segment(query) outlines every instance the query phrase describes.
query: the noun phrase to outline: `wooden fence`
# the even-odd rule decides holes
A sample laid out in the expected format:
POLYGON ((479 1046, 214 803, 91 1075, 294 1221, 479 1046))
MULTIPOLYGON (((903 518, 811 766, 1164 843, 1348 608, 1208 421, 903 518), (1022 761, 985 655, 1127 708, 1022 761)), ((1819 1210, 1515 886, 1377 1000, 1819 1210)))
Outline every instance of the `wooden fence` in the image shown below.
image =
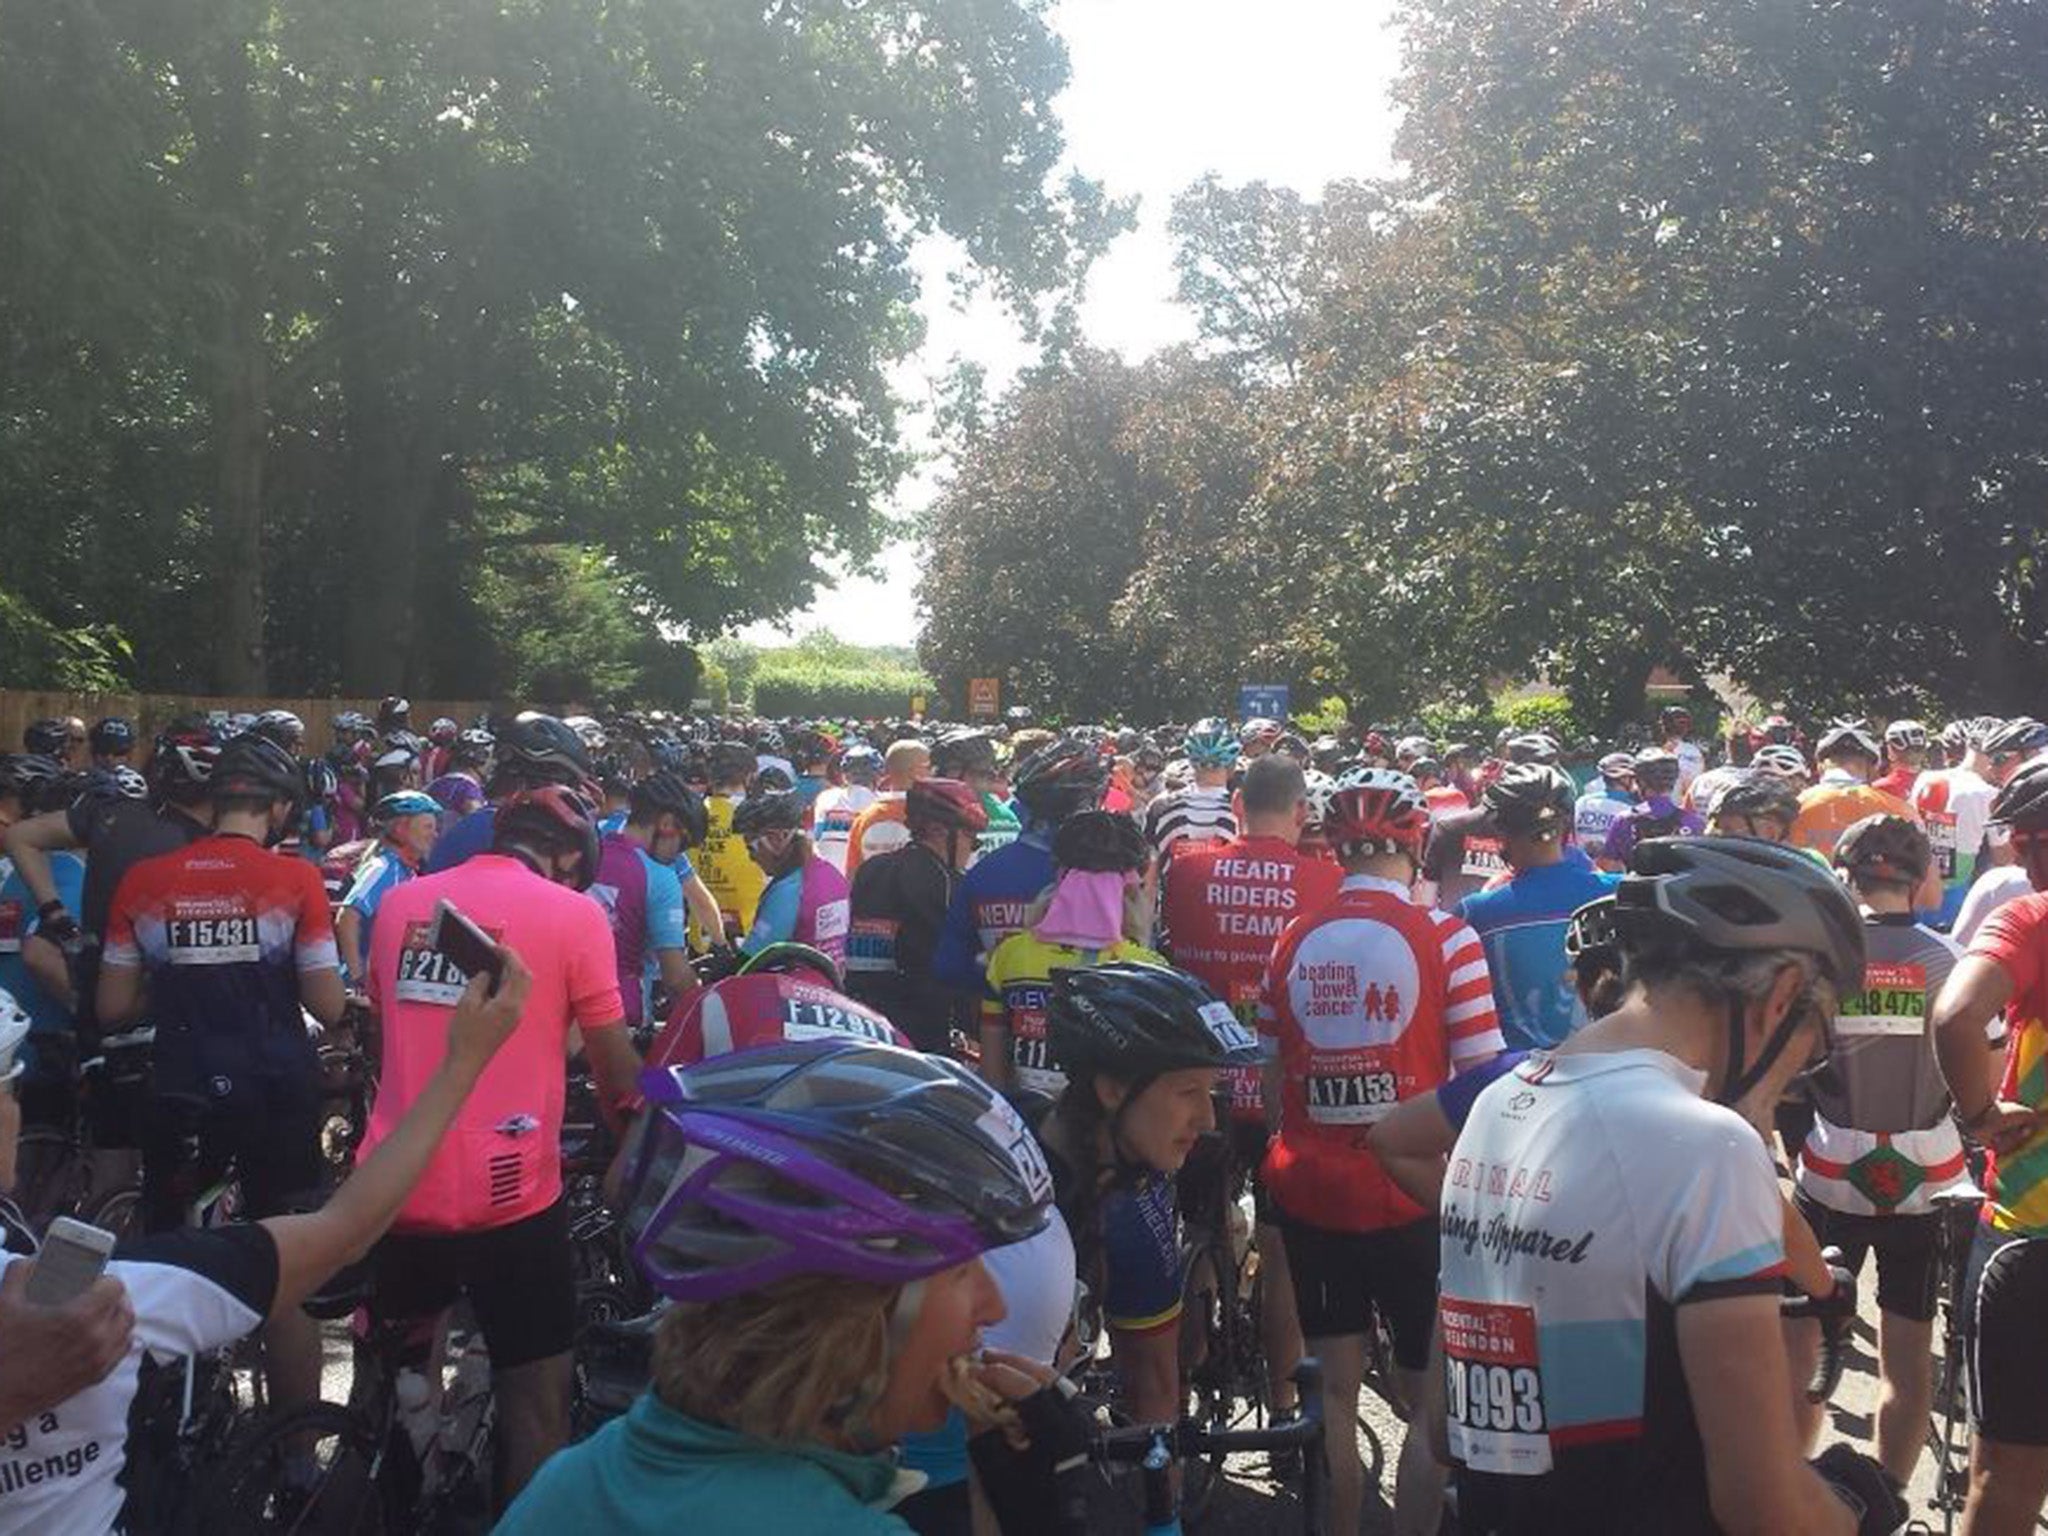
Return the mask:
MULTIPOLYGON (((0 690, 0 751, 21 751, 23 731, 30 723, 47 718, 79 717, 89 725, 106 716, 124 716, 136 724, 139 740, 138 765, 147 755, 150 737, 167 721, 184 712, 258 713, 270 709, 288 709, 306 722, 309 749, 324 750, 331 740, 330 723, 334 714, 353 709, 374 719, 380 700, 329 698, 252 698, 127 694, 93 694, 0 690)), ((412 728, 423 735, 434 717, 449 716, 465 725, 491 707, 486 701, 411 699, 412 728)))

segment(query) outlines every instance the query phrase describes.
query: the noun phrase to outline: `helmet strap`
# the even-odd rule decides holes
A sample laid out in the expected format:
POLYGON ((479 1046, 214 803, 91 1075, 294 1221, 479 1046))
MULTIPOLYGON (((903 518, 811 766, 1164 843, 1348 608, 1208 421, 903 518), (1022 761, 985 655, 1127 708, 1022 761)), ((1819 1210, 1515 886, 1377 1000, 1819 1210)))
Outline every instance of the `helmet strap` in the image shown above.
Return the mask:
POLYGON ((1731 989, 1727 994, 1729 1058, 1722 1088, 1715 1100, 1728 1108, 1735 1106, 1767 1075, 1787 1048, 1802 1019, 1803 1010, 1795 1004, 1780 1023, 1753 1064, 1745 1068, 1745 1000, 1731 989))

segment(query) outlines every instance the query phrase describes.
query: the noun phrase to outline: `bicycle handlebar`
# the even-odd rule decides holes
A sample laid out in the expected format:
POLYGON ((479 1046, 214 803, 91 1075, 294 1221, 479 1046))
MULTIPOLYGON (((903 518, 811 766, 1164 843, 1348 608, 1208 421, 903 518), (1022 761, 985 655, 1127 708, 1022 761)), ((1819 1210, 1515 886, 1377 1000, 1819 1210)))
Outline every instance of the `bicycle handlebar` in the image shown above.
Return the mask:
POLYGON ((1131 1425, 1097 1430, 1091 1440, 1091 1460, 1140 1463, 1163 1435, 1176 1457, 1299 1449, 1306 1453, 1320 1447, 1323 1430, 1322 1373, 1319 1362, 1310 1356, 1299 1363, 1291 1376, 1297 1387, 1301 1409, 1297 1419, 1261 1430, 1212 1430, 1187 1417, 1173 1424, 1131 1425))

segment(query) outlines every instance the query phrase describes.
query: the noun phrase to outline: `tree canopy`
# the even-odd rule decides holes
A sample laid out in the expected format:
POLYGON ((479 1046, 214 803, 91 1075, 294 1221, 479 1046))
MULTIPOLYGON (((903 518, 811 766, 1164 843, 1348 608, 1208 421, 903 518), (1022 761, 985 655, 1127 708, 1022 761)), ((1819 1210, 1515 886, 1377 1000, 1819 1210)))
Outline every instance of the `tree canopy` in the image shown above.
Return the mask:
MULTIPOLYGON (((906 462, 888 368, 920 342, 911 242, 941 232, 963 244, 975 274, 1028 315, 1069 287, 1115 221, 1093 184, 1054 176, 1064 147, 1051 103, 1067 73, 1042 0, 780 0, 745 8, 707 0, 360 0, 89 0, 79 5, 9 7, 0 28, 0 498, 13 539, 0 593, 8 633, 99 635, 89 657, 144 687, 477 694, 556 683, 616 695, 670 666, 679 640, 802 607, 834 558, 861 564, 891 529, 885 500, 906 462)), ((55 681, 80 655, 23 645, 0 681, 55 681)))
POLYGON ((1546 674, 1568 690, 1580 718, 1605 727, 1637 712, 1651 668, 1728 673, 1752 691, 1814 709, 2034 708, 2048 647, 2048 450, 2039 431, 2048 395, 2048 25, 2024 3, 1658 7, 1617 0, 1558 7, 1503 0, 1411 0, 1406 6, 1401 179, 1332 186, 1307 203, 1266 188, 1197 183, 1174 210, 1183 290, 1204 331, 1196 355, 1135 367, 1083 354, 1036 371, 996 408, 933 512, 923 654, 946 684, 1022 654, 1065 658, 1063 668, 1022 668, 1038 703, 1082 709, 1181 699, 1188 669, 1223 694, 1239 681, 1291 679, 1299 697, 1336 689, 1363 715, 1410 712, 1435 699, 1481 700, 1498 678, 1546 674))

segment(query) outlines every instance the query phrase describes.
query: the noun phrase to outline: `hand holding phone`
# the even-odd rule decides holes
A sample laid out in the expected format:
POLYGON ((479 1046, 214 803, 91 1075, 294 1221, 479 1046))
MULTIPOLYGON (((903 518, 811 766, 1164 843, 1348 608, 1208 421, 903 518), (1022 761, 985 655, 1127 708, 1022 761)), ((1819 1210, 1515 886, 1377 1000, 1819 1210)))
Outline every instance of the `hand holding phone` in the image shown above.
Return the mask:
POLYGON ((444 898, 437 903, 429 945, 466 976, 487 975, 490 979, 490 991, 494 996, 503 981, 503 956, 488 935, 457 908, 444 898))
POLYGON ((68 1217, 55 1218, 33 1263, 23 1298, 36 1306, 62 1307, 91 1287, 104 1270, 115 1245, 115 1234, 68 1217))

